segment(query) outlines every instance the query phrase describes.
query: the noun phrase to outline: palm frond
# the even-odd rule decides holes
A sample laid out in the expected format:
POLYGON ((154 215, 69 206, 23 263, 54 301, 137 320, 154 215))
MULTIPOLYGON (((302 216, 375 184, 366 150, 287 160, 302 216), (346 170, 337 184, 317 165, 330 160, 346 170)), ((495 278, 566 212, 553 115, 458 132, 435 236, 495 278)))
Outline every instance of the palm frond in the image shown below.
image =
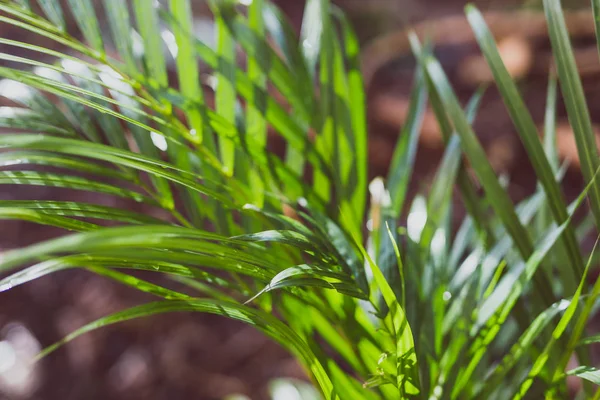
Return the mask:
POLYGON ((438 60, 412 36, 413 49, 418 62, 408 118, 397 142, 389 175, 368 184, 366 101, 360 69, 358 40, 344 14, 326 0, 308 0, 299 37, 279 7, 267 0, 255 0, 246 7, 231 1, 209 1, 218 40, 215 47, 194 34, 190 0, 164 2, 106 0, 96 9, 90 0, 69 0, 70 15, 58 0, 30 1, 0 1, 0 23, 35 35, 53 46, 0 38, 10 52, 0 54, 0 95, 11 103, 0 109, 0 168, 0 185, 34 185, 81 190, 144 204, 144 212, 79 201, 22 199, 0 201, 0 219, 16 219, 67 229, 63 236, 4 253, 0 263, 0 293, 58 271, 82 268, 162 299, 110 315, 84 326, 42 353, 48 354, 75 337, 107 325, 168 312, 184 311, 210 313, 240 320, 261 330, 296 356, 326 399, 466 398, 526 396, 533 378, 549 396, 564 392, 566 376, 576 376, 598 384, 598 371, 586 365, 585 345, 599 341, 596 336, 581 339, 600 295, 599 279, 590 291, 587 280, 594 254, 584 254, 580 243, 594 226, 588 219, 578 224, 573 216, 590 193, 592 215, 598 217, 597 153, 584 97, 558 1, 544 1, 558 69, 558 80, 576 136, 586 187, 575 202, 567 206, 559 187, 563 173, 555 154, 556 80, 550 79, 544 143, 539 140, 532 118, 503 63, 482 15, 471 6, 466 13, 539 180, 537 191, 517 205, 510 200, 502 180, 494 172, 472 126, 484 89, 477 90, 464 110, 438 60), (421 122, 428 102, 434 111, 446 148, 428 194, 408 198, 421 122), (453 188, 458 187, 467 214, 456 234, 452 232, 453 188), (583 366, 566 372, 566 363, 574 352, 583 366), (560 274, 563 283, 553 286, 554 274, 560 274), (151 281, 161 275, 171 280, 151 281))

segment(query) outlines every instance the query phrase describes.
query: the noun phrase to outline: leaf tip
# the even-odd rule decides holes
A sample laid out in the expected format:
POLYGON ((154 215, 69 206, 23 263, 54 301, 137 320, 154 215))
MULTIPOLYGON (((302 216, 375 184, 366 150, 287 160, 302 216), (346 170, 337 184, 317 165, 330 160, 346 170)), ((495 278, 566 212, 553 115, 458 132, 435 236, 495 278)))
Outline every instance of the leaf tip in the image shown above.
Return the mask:
POLYGON ((464 9, 465 13, 469 14, 470 13, 474 13, 478 12, 478 10, 476 6, 472 3, 467 3, 464 7, 464 9))

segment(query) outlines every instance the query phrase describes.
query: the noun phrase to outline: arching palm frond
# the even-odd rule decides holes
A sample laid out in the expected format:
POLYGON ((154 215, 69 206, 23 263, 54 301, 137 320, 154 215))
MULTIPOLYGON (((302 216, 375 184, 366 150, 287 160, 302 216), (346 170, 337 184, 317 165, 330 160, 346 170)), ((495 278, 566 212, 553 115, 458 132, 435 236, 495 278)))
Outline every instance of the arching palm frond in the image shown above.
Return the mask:
POLYGON ((540 182, 536 193, 515 206, 489 163, 472 127, 483 92, 478 90, 464 111, 440 65, 413 36, 414 51, 418 62, 408 121, 401 132, 387 180, 377 178, 367 188, 367 142, 364 89, 359 68, 359 43, 343 13, 325 0, 308 0, 299 36, 281 11, 268 0, 254 0, 247 6, 224 0, 209 1, 215 37, 197 37, 189 0, 146 0, 0 1, 0 24, 20 34, 0 38, 0 92, 5 104, 0 110, 0 184, 45 186, 93 193, 98 202, 26 199, 0 201, 0 217, 49 225, 65 231, 60 237, 6 252, 0 261, 0 292, 58 271, 80 267, 157 297, 158 301, 131 308, 92 322, 43 352, 47 354, 66 341, 105 325, 166 312, 191 311, 217 314, 251 324, 290 350, 306 368, 326 399, 464 398, 521 398, 534 387, 552 397, 564 393, 567 374, 598 383, 598 371, 588 366, 565 372, 566 363, 574 352, 582 365, 590 365, 584 346, 598 339, 580 340, 600 292, 585 285, 591 263, 579 244, 591 224, 574 224, 572 215, 590 192, 592 215, 598 216, 598 157, 558 0, 544 1, 561 88, 575 133, 587 186, 578 199, 568 206, 559 187, 563 172, 554 161, 553 125, 557 92, 555 79, 550 79, 545 147, 478 11, 469 7, 467 15, 540 182), (418 196, 408 205, 408 191, 423 114, 428 100, 436 116, 447 147, 427 197, 418 196), (468 215, 455 235, 451 223, 453 186, 457 185, 468 215), (463 159, 467 158, 484 193, 480 197, 463 159), (128 205, 106 205, 100 198, 124 198, 128 205), (189 290, 174 290, 170 280, 185 284, 189 290), (410 208, 405 227, 400 219, 407 204, 410 208), (148 282, 136 272, 147 271, 148 282))

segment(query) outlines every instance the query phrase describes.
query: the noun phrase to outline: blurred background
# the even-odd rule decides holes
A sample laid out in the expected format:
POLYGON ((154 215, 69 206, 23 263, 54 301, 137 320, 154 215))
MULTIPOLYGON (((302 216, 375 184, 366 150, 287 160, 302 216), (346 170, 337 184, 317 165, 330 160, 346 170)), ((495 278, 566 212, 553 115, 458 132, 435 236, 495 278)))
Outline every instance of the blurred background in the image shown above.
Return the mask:
MULTIPOLYGON (((171 314, 133 321, 102 329, 73 341, 32 368, 29 361, 39 350, 84 324, 104 315, 150 300, 147 296, 85 271, 68 271, 49 276, 0 294, 0 399, 70 400, 75 399, 196 399, 217 400, 238 393, 236 398, 294 400, 302 390, 273 380, 279 378, 305 379, 303 371, 284 351, 248 326, 214 316, 190 314, 171 314)), ((370 177, 384 175, 407 110, 414 65, 408 48, 376 72, 368 87, 370 177)), ((444 18, 461 16, 466 2, 460 0, 337 0, 336 4, 346 11, 365 45, 376 38, 428 21, 434 26, 444 18)), ((490 87, 485 94, 475 125, 476 130, 495 169, 509 178, 509 191, 516 202, 534 191, 534 176, 496 89, 490 87)), ((534 40, 511 36, 498 38, 511 62, 521 79, 521 90, 537 123, 542 125, 548 76, 551 65, 549 42, 543 31, 534 40)), ((452 79, 461 100, 466 101, 486 78, 486 70, 478 56, 477 47, 472 39, 456 45, 436 47, 436 53, 452 79)), ((418 151, 412 194, 425 190, 442 154, 443 147, 434 118, 426 115, 418 151)), ((578 37, 575 46, 585 63, 584 84, 594 122, 600 123, 600 102, 596 101, 600 68, 593 38, 578 37)), ((582 188, 573 138, 567 124, 563 105, 559 104, 558 138, 560 158, 571 161, 564 183, 568 199, 574 198, 582 188)), ((22 222, 3 221, 0 230, 0 252, 55 236, 56 230, 22 222)), ((22 186, 18 188, 5 186, 0 193, 0 199, 31 198, 87 201, 85 193, 22 186)), ((510 13, 523 9, 540 10, 541 1, 482 0, 473 2, 482 10, 500 10, 505 12, 507 27, 511 24, 510 13)), ((209 11, 203 1, 195 0, 194 5, 197 34, 208 42, 214 40, 209 11)), ((304 0, 277 0, 279 4, 299 32, 302 19, 304 0)), ((588 6, 589 1, 565 0, 563 6, 575 9, 588 6)), ((23 34, 2 26, 0 33, 4 38, 23 34)), ((469 30, 464 21, 450 29, 469 30)), ((122 200, 104 199, 112 205, 122 200)), ((18 36, 24 42, 35 40, 18 36)))

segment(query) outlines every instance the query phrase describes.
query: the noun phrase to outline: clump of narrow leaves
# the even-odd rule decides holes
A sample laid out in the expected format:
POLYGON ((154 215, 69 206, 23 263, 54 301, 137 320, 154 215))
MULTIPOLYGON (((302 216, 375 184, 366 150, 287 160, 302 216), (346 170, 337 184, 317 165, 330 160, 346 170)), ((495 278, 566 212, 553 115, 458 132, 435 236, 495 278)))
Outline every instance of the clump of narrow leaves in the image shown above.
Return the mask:
MULTIPOLYGON (((156 296, 157 300, 93 321, 44 351, 44 355, 77 336, 106 325, 165 312, 190 311, 222 315, 253 325, 296 355, 325 399, 446 399, 565 398, 569 374, 584 378, 580 398, 599 397, 600 372, 590 364, 590 346, 600 339, 586 336, 587 323, 595 314, 600 282, 589 279, 593 254, 584 252, 579 243, 600 224, 600 183, 596 178, 599 160, 589 115, 559 1, 543 1, 558 74, 548 85, 546 124, 542 141, 479 11, 470 6, 465 11, 539 181, 537 192, 515 206, 490 165, 471 125, 483 92, 477 92, 463 110, 441 66, 416 37, 411 38, 417 63, 409 119, 399 137, 388 177, 367 182, 367 136, 358 41, 343 14, 326 0, 308 0, 299 38, 281 11, 267 0, 254 0, 247 6, 224 0, 208 1, 214 17, 215 44, 195 36, 189 1, 104 0, 97 9, 91 0, 68 0, 64 9, 58 0, 0 1, 0 23, 20 31, 32 43, 2 37, 0 95, 9 100, 1 110, 0 163, 0 184, 51 186, 122 198, 144 205, 133 208, 79 202, 28 199, 0 201, 0 218, 30 221, 65 229, 60 237, 4 253, 0 265, 2 291, 64 269, 82 268, 156 296), (402 221, 423 113, 427 102, 435 112, 447 148, 428 194, 413 199, 405 225, 402 221), (555 109, 559 86, 575 135, 586 187, 577 200, 567 205, 559 185, 563 171, 555 155, 555 109), (468 214, 455 234, 451 224, 453 188, 457 188, 468 214), (587 197, 591 214, 579 224, 572 217, 587 197), (580 366, 569 371, 566 364, 574 357, 580 366), (276 152, 268 149, 271 142, 280 144, 276 152), (466 159, 475 175, 467 173, 466 159)), ((592 1, 596 20, 600 20, 598 1, 592 1)))

